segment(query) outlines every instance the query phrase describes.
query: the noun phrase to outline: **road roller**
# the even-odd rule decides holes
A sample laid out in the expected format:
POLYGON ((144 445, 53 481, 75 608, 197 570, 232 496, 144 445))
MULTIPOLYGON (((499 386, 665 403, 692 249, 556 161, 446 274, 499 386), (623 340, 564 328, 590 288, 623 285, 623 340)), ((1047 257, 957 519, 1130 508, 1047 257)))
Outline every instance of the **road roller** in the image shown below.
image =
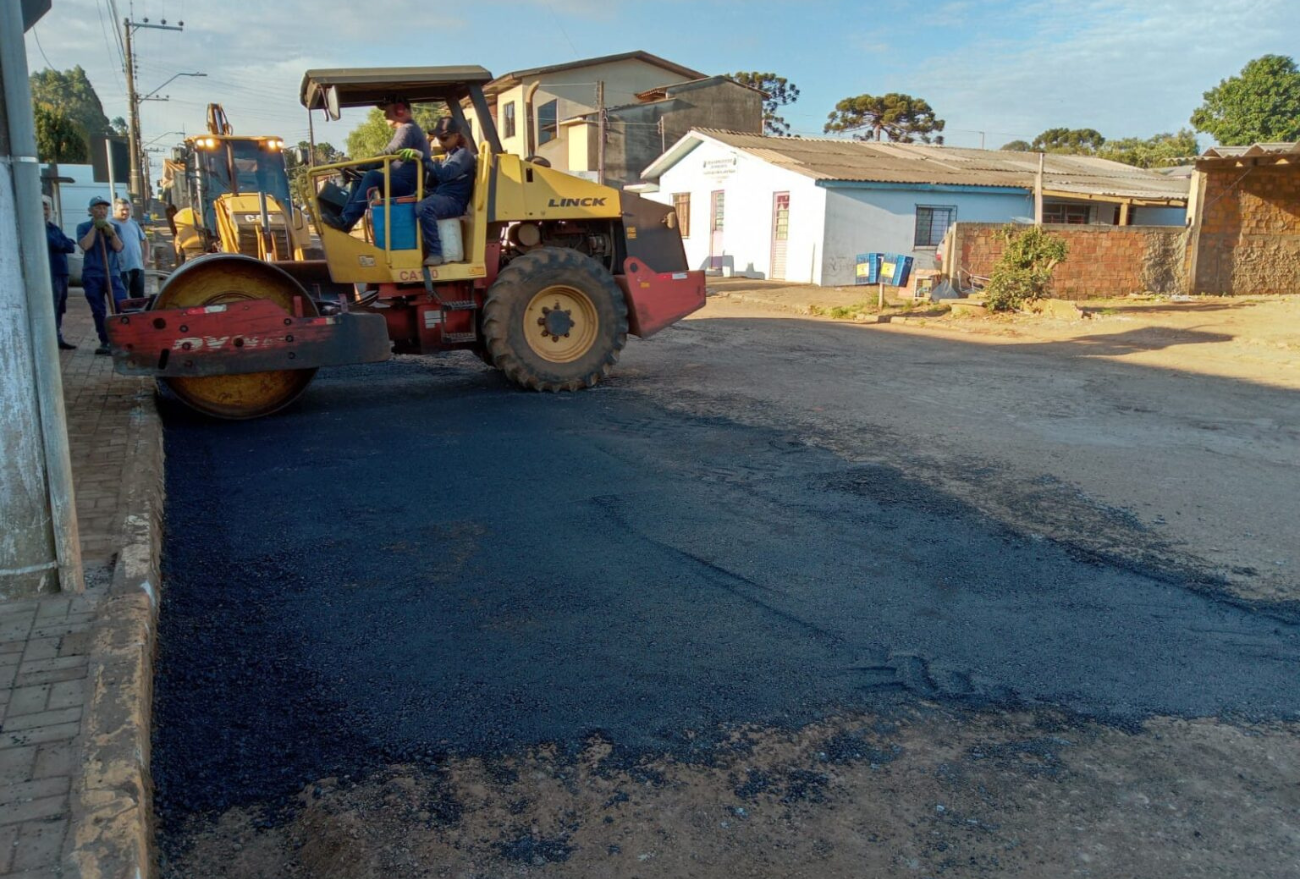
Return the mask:
POLYGON ((647 338, 705 305, 705 274, 689 269, 673 208, 551 168, 544 160, 503 151, 482 87, 493 77, 481 66, 310 70, 303 76, 300 97, 307 110, 337 121, 344 107, 372 107, 390 95, 442 107, 458 124, 478 158, 473 192, 465 215, 454 221, 461 240, 460 260, 426 267, 416 212, 425 183, 411 196, 393 197, 389 177, 394 156, 378 156, 310 167, 308 209, 320 238, 324 260, 266 261, 239 254, 210 254, 188 261, 171 275, 146 309, 112 316, 108 328, 115 370, 124 375, 153 375, 187 405, 212 417, 244 420, 274 413, 301 397, 320 367, 385 361, 396 355, 468 349, 519 387, 546 392, 574 391, 596 385, 610 373, 630 335, 647 338), (383 168, 383 183, 368 194, 366 214, 358 228, 346 233, 322 222, 325 210, 336 210, 342 193, 336 179, 363 166, 383 168), (463 112, 472 106, 479 140, 473 140, 463 112))

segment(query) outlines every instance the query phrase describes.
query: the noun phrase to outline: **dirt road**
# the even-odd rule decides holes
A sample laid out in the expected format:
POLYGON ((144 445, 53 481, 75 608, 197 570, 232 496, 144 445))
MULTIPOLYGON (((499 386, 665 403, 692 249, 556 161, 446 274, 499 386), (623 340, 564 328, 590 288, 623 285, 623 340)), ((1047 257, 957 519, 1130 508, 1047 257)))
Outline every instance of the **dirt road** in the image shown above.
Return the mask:
POLYGON ((925 326, 846 325, 718 299, 694 320, 630 349, 610 388, 574 398, 503 397, 492 376, 467 359, 395 364, 393 373, 342 373, 292 416, 251 430, 172 421, 168 464, 192 475, 169 482, 171 585, 164 603, 156 747, 166 877, 664 876, 1300 876, 1300 598, 1294 522, 1300 488, 1298 302, 1100 305, 1091 319, 933 320, 925 326), (331 496, 329 485, 372 485, 396 465, 409 496, 372 501, 356 488, 331 496), (447 469, 429 473, 410 464, 423 446, 436 448, 447 469), (519 450, 509 468, 473 469, 519 450), (410 420, 386 432, 388 411, 410 420))

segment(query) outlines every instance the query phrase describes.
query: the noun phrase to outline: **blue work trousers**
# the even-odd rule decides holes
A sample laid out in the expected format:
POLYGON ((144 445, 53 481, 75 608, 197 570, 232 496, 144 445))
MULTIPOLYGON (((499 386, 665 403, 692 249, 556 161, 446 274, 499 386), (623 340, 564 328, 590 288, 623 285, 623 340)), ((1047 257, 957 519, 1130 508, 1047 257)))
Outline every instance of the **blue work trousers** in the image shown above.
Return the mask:
MULTIPOLYGON (((367 205, 367 194, 370 189, 377 188, 382 192, 384 179, 383 170, 368 170, 354 185, 347 203, 341 211, 341 218, 345 226, 349 229, 364 215, 367 205)), ((417 182, 418 163, 407 162, 402 168, 390 173, 390 191, 389 196, 393 198, 412 195, 416 192, 417 182)))
MULTIPOLYGON (((107 301, 110 279, 99 273, 83 274, 82 283, 85 295, 91 309, 97 334, 101 345, 108 345, 108 339, 106 331, 107 301)), ((127 298, 127 293, 119 274, 115 273, 111 277, 111 289, 116 311, 121 301, 127 298)))
POLYGON ((426 256, 443 255, 437 227, 437 220, 463 216, 467 204, 459 199, 448 196, 434 194, 420 201, 416 210, 422 234, 426 256))
POLYGON ((63 317, 66 312, 66 308, 69 279, 68 275, 51 275, 51 281, 58 339, 60 342, 64 341, 62 334, 61 326, 63 317))

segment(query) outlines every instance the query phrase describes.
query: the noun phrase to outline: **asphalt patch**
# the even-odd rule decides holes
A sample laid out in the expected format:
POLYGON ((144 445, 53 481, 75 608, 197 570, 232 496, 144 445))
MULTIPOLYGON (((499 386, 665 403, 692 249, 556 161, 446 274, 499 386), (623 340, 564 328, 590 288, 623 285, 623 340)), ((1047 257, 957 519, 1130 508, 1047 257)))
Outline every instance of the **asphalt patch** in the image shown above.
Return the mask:
MULTIPOLYGON (((956 704, 1050 705, 1090 717, 1132 723, 1154 714, 1275 719, 1300 717, 1300 629, 1184 586, 1181 572, 1121 566, 1006 527, 957 500, 891 468, 853 465, 777 431, 664 412, 631 390, 613 386, 579 394, 541 395, 511 390, 494 374, 452 359, 437 366, 407 360, 322 374, 300 405, 281 415, 248 423, 215 423, 172 409, 167 414, 168 503, 153 766, 164 833, 188 817, 256 803, 274 812, 322 777, 347 781, 392 762, 437 767, 448 754, 500 755, 551 742, 570 755, 598 735, 632 768, 648 753, 705 761, 750 725, 797 726, 842 711, 876 711, 920 698, 956 704)), ((564 840, 504 841, 503 855, 534 864, 562 860, 564 840)), ((819 797, 819 774, 780 781, 779 793, 793 801, 819 797)), ((890 758, 847 742, 830 745, 833 760, 890 758)), ((458 804, 444 801, 429 811, 454 822, 458 804)), ((753 796, 764 780, 744 778, 737 786, 753 796)))

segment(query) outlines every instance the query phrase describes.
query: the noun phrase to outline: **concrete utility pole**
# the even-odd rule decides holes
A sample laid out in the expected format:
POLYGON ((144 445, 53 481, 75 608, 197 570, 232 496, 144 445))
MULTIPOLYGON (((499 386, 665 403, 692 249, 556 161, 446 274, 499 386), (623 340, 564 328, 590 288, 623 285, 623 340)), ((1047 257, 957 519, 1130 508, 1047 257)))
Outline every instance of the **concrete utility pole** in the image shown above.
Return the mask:
POLYGON ((596 86, 596 95, 598 119, 598 155, 597 160, 598 184, 605 185, 605 150, 606 128, 605 93, 603 81, 597 81, 596 86))
POLYGON ((1039 226, 1043 225, 1043 198, 1045 154, 1040 152, 1038 158, 1038 168, 1035 179, 1035 196, 1034 217, 1035 225, 1039 226))
POLYGON ((52 293, 45 236, 31 96, 23 35, 44 10, 25 18, 35 4, 0 3, 0 523, 0 600, 56 592, 84 590, 52 293))
POLYGON ((147 19, 137 22, 124 18, 123 24, 125 51, 125 70, 129 111, 128 145, 130 153, 130 167, 129 194, 134 207, 134 216, 143 216, 145 206, 143 199, 144 190, 141 177, 142 155, 140 143, 139 105, 141 100, 137 95, 135 87, 135 69, 132 38, 135 31, 144 28, 175 31, 183 30, 183 21, 176 26, 169 26, 164 18, 160 24, 150 24, 147 19))

